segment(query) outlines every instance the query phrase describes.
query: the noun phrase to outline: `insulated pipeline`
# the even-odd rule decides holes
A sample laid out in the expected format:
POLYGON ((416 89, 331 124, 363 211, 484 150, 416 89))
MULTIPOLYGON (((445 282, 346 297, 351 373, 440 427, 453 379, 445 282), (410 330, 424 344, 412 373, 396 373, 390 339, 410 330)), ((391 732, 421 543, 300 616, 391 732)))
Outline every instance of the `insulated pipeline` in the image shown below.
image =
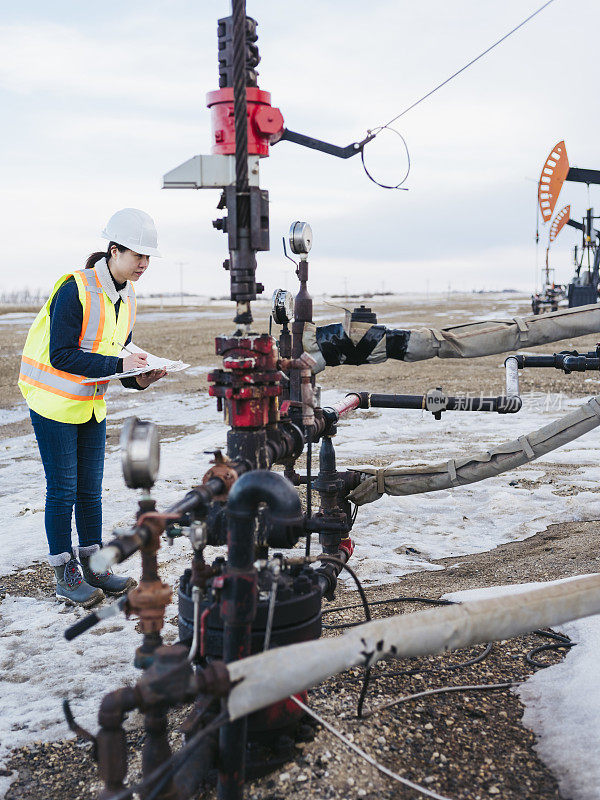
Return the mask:
POLYGON ((226 665, 233 688, 226 703, 231 718, 235 719, 309 688, 346 669, 356 666, 370 667, 378 660, 388 655, 398 658, 428 655, 513 637, 539 628, 555 626, 568 621, 600 612, 600 574, 593 574, 550 583, 503 596, 480 599, 434 609, 377 620, 358 626, 338 637, 296 644, 272 650, 226 665))
MULTIPOLYGON (((594 304, 556 311, 539 316, 531 315, 502 320, 490 320, 439 329, 435 328, 397 329, 362 322, 336 323, 318 327, 313 324, 305 323, 303 331, 303 347, 317 362, 315 373, 328 366, 372 364, 381 363, 388 359, 412 362, 435 358, 471 358, 509 352, 595 333, 600 329, 600 305, 594 304)), ((552 356, 528 357, 532 359, 548 359, 547 366, 556 366, 552 356)))
POLYGON ((348 499, 358 505, 376 501, 384 494, 401 496, 446 489, 474 483, 516 468, 566 444, 594 429, 600 425, 600 396, 590 399, 578 409, 551 423, 525 436, 471 454, 428 466, 411 468, 381 467, 362 468, 358 471, 362 478, 358 486, 348 495, 348 499))

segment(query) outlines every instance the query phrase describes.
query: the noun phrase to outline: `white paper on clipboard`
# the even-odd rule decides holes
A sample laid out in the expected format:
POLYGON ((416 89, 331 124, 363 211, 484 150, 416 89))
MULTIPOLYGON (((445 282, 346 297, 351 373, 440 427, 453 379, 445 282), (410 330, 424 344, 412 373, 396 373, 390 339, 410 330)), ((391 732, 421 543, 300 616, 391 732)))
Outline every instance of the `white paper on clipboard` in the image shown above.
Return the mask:
POLYGON ((175 361, 162 357, 154 355, 130 342, 126 349, 120 352, 118 357, 125 358, 133 353, 145 353, 147 356, 147 366, 137 369, 98 378, 87 378, 82 381, 83 384, 92 384, 113 379, 119 379, 143 374, 156 369, 164 369, 168 372, 175 372, 183 370, 191 366, 181 361, 175 361))

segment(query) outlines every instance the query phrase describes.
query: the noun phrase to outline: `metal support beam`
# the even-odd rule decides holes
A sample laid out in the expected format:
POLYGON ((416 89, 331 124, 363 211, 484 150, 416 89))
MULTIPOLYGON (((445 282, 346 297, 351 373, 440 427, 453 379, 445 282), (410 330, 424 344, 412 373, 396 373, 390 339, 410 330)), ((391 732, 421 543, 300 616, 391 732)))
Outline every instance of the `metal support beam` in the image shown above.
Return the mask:
POLYGON ((600 170, 583 169, 571 167, 568 172, 566 178, 567 181, 580 182, 588 184, 600 184, 600 170))

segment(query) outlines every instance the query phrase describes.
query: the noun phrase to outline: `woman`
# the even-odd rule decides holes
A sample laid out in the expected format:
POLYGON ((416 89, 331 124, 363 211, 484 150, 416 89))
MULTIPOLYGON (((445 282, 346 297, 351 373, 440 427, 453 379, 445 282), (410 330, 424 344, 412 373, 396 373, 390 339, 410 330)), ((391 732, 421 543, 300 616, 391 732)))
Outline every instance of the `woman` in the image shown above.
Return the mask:
MULTIPOLYGON (((90 556, 101 547, 101 499, 106 433, 106 407, 104 396, 109 383, 103 377, 146 366, 147 356, 139 353, 120 358, 119 354, 132 339, 136 308, 134 284, 148 268, 150 256, 159 256, 155 223, 149 215, 137 209, 123 209, 113 214, 101 236, 109 241, 107 251, 94 253, 88 258, 85 269, 63 275, 56 283, 49 298, 31 326, 23 352, 19 386, 28 405, 46 476, 45 528, 49 547, 49 561, 56 573, 56 596, 70 603, 88 607, 102 600, 106 594, 117 595, 126 592, 136 582, 110 573, 95 573, 90 566, 90 556), (71 522, 74 507, 79 546, 71 545, 71 522), (86 378, 98 378, 96 384, 81 383, 86 378)), ((122 379, 120 383, 129 388, 144 389, 165 375, 165 370, 153 370, 137 376, 122 379)))

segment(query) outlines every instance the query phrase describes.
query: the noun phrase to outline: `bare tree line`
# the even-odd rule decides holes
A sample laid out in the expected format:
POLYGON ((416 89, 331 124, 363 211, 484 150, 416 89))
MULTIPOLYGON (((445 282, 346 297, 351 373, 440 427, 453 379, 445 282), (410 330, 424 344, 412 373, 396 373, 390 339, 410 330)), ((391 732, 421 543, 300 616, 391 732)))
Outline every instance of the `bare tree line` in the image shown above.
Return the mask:
POLYGON ((30 290, 28 287, 23 289, 14 291, 6 291, 0 292, 0 305, 31 306, 39 306, 43 304, 47 298, 45 294, 40 289, 30 290))

